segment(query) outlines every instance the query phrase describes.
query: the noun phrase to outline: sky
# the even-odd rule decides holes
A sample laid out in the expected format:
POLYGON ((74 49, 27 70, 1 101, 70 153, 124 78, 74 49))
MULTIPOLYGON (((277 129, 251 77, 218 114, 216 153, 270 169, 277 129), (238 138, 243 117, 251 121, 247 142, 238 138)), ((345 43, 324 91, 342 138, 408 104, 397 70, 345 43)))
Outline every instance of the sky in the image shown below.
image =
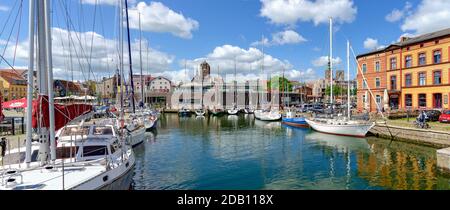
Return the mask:
MULTIPOLYGON (((212 66, 212 73, 233 74, 235 65, 239 79, 251 79, 262 73, 285 74, 289 79, 304 82, 324 77, 329 51, 329 17, 333 17, 333 58, 335 69, 346 70, 346 41, 349 40, 356 54, 362 53, 397 42, 402 35, 414 36, 450 27, 450 0, 379 0, 375 1, 365 0, 165 0, 155 1, 129 0, 129 18, 132 54, 133 72, 140 73, 139 46, 142 46, 143 68, 144 73, 165 76, 177 82, 192 76, 200 63, 206 61, 212 66), (139 29, 139 16, 141 20, 142 34, 139 29), (141 33, 143 42, 139 42, 141 33)), ((54 78, 73 80, 99 79, 113 75, 118 65, 118 28, 120 24, 118 17, 118 0, 52 0, 52 29, 54 78)), ((0 5, 0 52, 7 62, 2 59, 0 68, 7 68, 11 65, 17 68, 26 68, 28 61, 28 0, 1 0, 0 5)), ((356 64, 352 58, 351 77, 356 74, 356 64)), ((125 55, 126 63, 129 56, 125 55)))

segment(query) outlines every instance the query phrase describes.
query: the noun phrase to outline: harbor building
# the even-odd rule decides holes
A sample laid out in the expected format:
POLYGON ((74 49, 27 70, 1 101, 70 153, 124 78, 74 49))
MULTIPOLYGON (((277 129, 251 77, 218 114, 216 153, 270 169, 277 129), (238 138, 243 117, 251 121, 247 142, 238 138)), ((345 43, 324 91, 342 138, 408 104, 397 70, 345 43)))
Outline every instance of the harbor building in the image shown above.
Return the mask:
POLYGON ((374 99, 379 103, 381 109, 449 109, 450 81, 450 28, 438 31, 410 38, 403 36, 399 42, 377 50, 362 54, 357 56, 361 71, 358 70, 357 79, 358 83, 357 100, 358 111, 366 111, 374 112, 378 109, 374 99), (369 89, 373 91, 373 96, 370 95, 369 89), (365 81, 363 78, 364 73, 365 81))
POLYGON ((26 79, 21 76, 20 73, 11 71, 0 71, 0 88, 1 94, 3 97, 3 101, 7 101, 11 100, 20 99, 26 97, 27 87, 27 83, 26 79))
POLYGON ((145 103, 156 104, 157 104, 161 107, 170 107, 170 98, 174 88, 172 81, 165 77, 161 76, 156 76, 158 77, 153 77, 149 79, 146 83, 145 99, 145 103))
POLYGON ((75 83, 71 81, 62 80, 58 79, 55 79, 54 82, 54 92, 55 90, 54 96, 57 97, 63 97, 73 95, 79 96, 77 95, 82 95, 82 91, 80 86, 75 83))

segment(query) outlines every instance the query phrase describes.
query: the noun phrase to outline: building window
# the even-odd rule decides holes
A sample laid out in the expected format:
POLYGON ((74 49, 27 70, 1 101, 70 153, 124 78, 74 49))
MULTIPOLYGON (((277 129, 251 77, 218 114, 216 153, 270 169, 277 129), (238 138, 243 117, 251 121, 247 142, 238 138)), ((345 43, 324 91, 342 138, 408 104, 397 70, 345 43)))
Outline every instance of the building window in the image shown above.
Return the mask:
POLYGON ((425 107, 427 106, 426 99, 426 94, 419 94, 418 97, 418 103, 419 107, 425 107))
POLYGON ((433 83, 434 85, 438 85, 442 84, 442 75, 441 71, 434 71, 433 74, 433 83))
POLYGON ((367 89, 367 84, 366 80, 363 80, 363 87, 362 85, 363 89, 367 89))
POLYGON ((375 84, 376 88, 380 88, 381 85, 380 78, 376 78, 375 80, 375 84))
POLYGON ((410 94, 406 94, 405 97, 405 106, 408 107, 412 107, 412 95, 410 94))
POLYGON ((397 86, 397 76, 393 75, 395 76, 391 76, 391 90, 396 90, 397 86))
POLYGON ((409 55, 405 57, 405 67, 408 68, 412 67, 412 57, 413 56, 409 55))
POLYGON ((417 85, 421 86, 425 86, 426 84, 426 73, 424 72, 419 72, 419 84, 417 85))
POLYGON ((442 63, 441 62, 441 52, 440 50, 436 50, 435 52, 434 50, 433 56, 433 60, 434 64, 442 63))
POLYGON ((365 74, 367 71, 367 65, 365 64, 363 64, 362 67, 363 74, 365 74))
POLYGON ((390 69, 393 70, 397 69, 397 61, 395 57, 393 58, 391 58, 390 61, 390 69))
POLYGON ((380 72, 380 62, 378 61, 376 62, 375 63, 375 68, 376 72, 380 72))
POLYGON ((406 87, 410 87, 412 84, 412 78, 411 74, 406 74, 405 77, 405 85, 406 87))
POLYGON ((442 108, 442 94, 440 93, 435 93, 437 94, 433 94, 433 108, 437 108, 438 109, 442 108))
POLYGON ((420 53, 419 56, 419 65, 426 65, 426 54, 424 53, 420 53))
POLYGON ((376 95, 376 102, 377 104, 381 104, 382 102, 382 97, 380 95, 376 95))

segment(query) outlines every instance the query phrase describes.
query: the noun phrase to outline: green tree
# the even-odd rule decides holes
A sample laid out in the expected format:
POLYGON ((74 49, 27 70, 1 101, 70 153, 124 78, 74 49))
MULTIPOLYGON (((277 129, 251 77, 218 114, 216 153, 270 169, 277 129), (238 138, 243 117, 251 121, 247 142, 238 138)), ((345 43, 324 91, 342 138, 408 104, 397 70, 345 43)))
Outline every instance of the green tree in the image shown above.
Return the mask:
MULTIPOLYGON (((340 86, 334 85, 333 86, 333 95, 337 96, 338 95, 346 95, 347 93, 347 89, 340 86)), ((328 86, 325 91, 326 96, 327 95, 330 95, 331 89, 330 91, 331 87, 329 86, 328 86)))
POLYGON ((272 82, 275 90, 283 91, 287 91, 292 92, 293 88, 293 84, 287 78, 283 77, 275 76, 277 77, 272 78, 271 80, 267 82, 267 86, 269 90, 272 90, 272 82))

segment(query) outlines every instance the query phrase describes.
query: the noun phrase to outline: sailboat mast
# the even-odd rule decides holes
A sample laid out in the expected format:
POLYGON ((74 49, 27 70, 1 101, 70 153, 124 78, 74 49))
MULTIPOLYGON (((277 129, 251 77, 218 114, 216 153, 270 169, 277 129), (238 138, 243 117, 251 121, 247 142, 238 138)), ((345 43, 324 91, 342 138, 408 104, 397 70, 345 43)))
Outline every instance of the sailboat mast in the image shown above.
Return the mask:
POLYGON ((53 79, 52 53, 51 27, 51 18, 50 20, 51 13, 51 9, 50 0, 45 0, 44 3, 45 22, 46 42, 46 48, 47 70, 48 81, 47 86, 48 92, 49 114, 49 121, 50 147, 51 159, 53 163, 56 159, 56 150, 55 129, 55 125, 54 102, 53 79))
POLYGON ((35 0, 30 0, 29 3, 29 58, 29 62, 27 80, 28 78, 27 91, 27 111, 26 134, 26 164, 28 169, 31 160, 32 135, 32 106, 33 94, 33 90, 34 58, 34 49, 35 15, 35 0))
POLYGON ((351 99, 350 92, 350 44, 348 40, 347 41, 347 116, 349 120, 351 116, 350 99, 351 99))
POLYGON ((333 26, 332 18, 330 18, 330 53, 329 57, 330 67, 330 100, 331 108, 333 111, 333 48, 333 37, 332 24, 333 26))
POLYGON ((142 52, 142 38, 141 21, 141 14, 139 11, 139 27, 140 37, 139 42, 140 66, 140 74, 141 92, 141 104, 139 105, 143 105, 144 101, 144 88, 143 75, 142 52))
POLYGON ((131 94, 131 100, 133 113, 135 113, 135 103, 134 84, 132 66, 131 47, 131 43, 130 30, 129 23, 128 4, 128 0, 125 0, 125 11, 126 15, 127 33, 128 51, 129 68, 130 72, 130 76, 131 94))
POLYGON ((204 103, 203 99, 204 95, 203 89, 204 83, 204 79, 203 70, 201 67, 200 71, 202 72, 199 72, 202 78, 201 91, 201 109, 203 109, 204 103))
POLYGON ((234 59, 234 106, 237 107, 237 99, 236 101, 237 88, 236 73, 236 56, 234 59))
POLYGON ((124 69, 124 57, 123 36, 123 5, 122 1, 119 1, 119 55, 120 53, 119 60, 120 64, 119 68, 120 68, 119 72, 120 76, 120 103, 121 113, 120 111, 121 128, 123 128, 124 114, 125 116, 124 109, 124 95, 125 87, 124 89, 125 84, 124 69))

